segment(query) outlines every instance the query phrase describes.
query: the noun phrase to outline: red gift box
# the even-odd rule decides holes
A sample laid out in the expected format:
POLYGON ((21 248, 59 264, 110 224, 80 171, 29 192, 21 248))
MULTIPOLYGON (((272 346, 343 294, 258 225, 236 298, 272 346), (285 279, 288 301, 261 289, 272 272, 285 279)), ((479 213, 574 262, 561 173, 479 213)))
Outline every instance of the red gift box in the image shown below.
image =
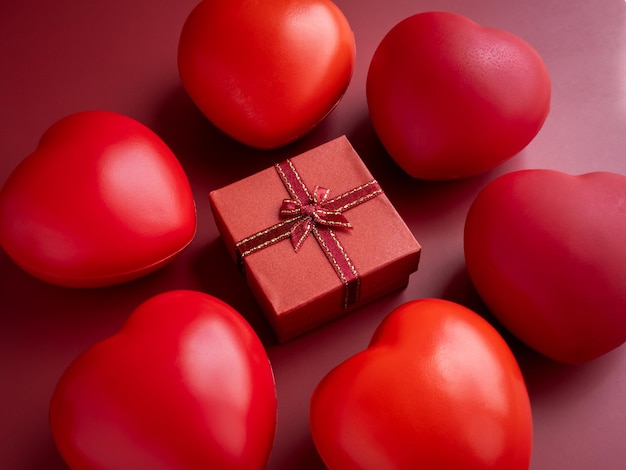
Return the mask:
POLYGON ((421 247, 347 139, 343 136, 246 178, 210 193, 210 201, 217 226, 230 253, 240 263, 250 287, 280 341, 286 341, 368 302, 407 285, 410 274, 418 269, 421 247))

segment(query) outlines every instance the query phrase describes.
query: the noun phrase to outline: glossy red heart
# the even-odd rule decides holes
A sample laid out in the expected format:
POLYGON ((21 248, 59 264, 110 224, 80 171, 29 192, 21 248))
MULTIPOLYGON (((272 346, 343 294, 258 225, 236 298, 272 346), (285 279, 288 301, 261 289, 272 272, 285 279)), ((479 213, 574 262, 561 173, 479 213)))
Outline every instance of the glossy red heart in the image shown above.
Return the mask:
POLYGON ((465 229, 465 254, 469 273, 479 293, 493 313, 514 335, 539 352, 558 361, 577 363, 593 359, 621 345, 626 339, 626 177, 615 173, 599 172, 575 176, 552 170, 523 170, 504 175, 491 182, 479 193, 468 214, 465 229))
POLYGON ((203 0, 192 11, 184 25, 179 42, 178 65, 181 81, 191 98, 206 117, 223 132, 248 145, 260 148, 273 148, 282 146, 308 133, 334 108, 345 92, 351 78, 355 59, 355 41, 349 23, 336 5, 331 0, 285 0, 274 2, 259 0, 203 0))
POLYGON ((271 366, 262 344, 248 323, 232 308, 214 297, 196 291, 171 291, 151 298, 138 307, 118 333, 92 346, 69 366, 57 384, 50 405, 50 421, 54 439, 61 454, 73 470, 200 470, 263 469, 267 463, 274 437, 276 421, 276 394, 271 366))
POLYGON ((311 433, 318 451, 330 470, 431 469, 443 470, 528 469, 532 442, 532 417, 526 386, 515 358, 503 339, 486 320, 461 305, 440 299, 421 299, 404 304, 387 316, 376 330, 368 348, 345 361, 325 376, 315 389, 311 401, 311 433))
POLYGON ((141 276, 158 268, 168 262, 192 241, 196 228, 195 204, 190 186, 183 169, 173 153, 157 135, 141 123, 120 114, 101 111, 88 111, 71 115, 58 121, 44 133, 35 151, 20 163, 10 176, 0 193, 0 244, 10 257, 26 271, 43 280, 64 286, 91 287, 115 284, 141 276))
POLYGON ((507 31, 482 26, 457 13, 436 11, 419 13, 401 21, 383 38, 372 58, 367 77, 367 101, 373 125, 382 143, 393 159, 412 177, 433 180, 446 180, 474 175, 490 169, 515 155, 531 141, 542 127, 550 108, 551 84, 547 68, 537 51, 523 39, 507 31))

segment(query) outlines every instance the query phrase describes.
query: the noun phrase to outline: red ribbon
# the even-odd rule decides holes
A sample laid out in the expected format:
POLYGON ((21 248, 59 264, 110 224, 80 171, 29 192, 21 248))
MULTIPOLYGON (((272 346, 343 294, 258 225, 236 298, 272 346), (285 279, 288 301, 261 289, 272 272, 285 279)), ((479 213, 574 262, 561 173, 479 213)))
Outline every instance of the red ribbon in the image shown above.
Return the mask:
POLYGON ((279 210, 279 217, 283 220, 236 243, 235 248, 242 267, 244 257, 288 238, 289 237, 296 253, 311 233, 323 251, 344 287, 344 308, 356 302, 359 298, 360 282, 358 271, 337 237, 333 229, 352 229, 351 224, 342 213, 383 193, 376 180, 372 180, 329 200, 330 189, 315 186, 312 192, 304 182, 291 161, 287 160, 274 166, 291 198, 284 199, 279 210))

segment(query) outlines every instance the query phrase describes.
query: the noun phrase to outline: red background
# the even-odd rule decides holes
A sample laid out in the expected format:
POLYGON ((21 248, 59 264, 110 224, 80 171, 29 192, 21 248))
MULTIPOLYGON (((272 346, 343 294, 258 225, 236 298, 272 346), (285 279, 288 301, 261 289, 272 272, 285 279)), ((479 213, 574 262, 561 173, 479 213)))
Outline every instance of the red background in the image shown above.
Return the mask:
MULTIPOLYGON (((276 377, 279 412, 275 444, 269 469, 324 469, 312 443, 308 427, 308 401, 314 386, 332 367, 366 346, 375 327, 394 307, 413 298, 438 297, 456 301, 488 316, 467 275, 463 260, 462 229, 467 210, 476 193, 497 175, 520 168, 552 168, 571 173, 605 170, 626 174, 626 3, 622 0, 589 1, 523 0, 508 3, 501 0, 336 0, 354 29, 357 43, 356 71, 344 99, 318 129, 298 142, 276 151, 255 151, 225 137, 204 119, 181 88, 176 67, 177 40, 184 21, 197 0, 116 0, 72 1, 4 0, 0 9, 0 184, 34 148, 42 132, 57 119, 74 112, 90 109, 104 109, 130 115, 155 130, 179 157, 192 183, 199 214, 198 234, 191 245, 172 265, 139 280, 112 288, 77 290, 51 286, 26 275, 0 251, 0 469, 67 469, 52 442, 47 420, 48 403, 55 383, 66 366, 89 345, 116 332, 136 305, 154 294, 177 288, 197 289, 218 296, 238 309, 256 330, 266 346, 276 377), (219 238, 208 204, 208 192, 343 134, 347 135, 423 246, 422 263, 407 288, 287 344, 279 345, 219 238), (553 79, 552 110, 540 135, 515 158, 487 174, 457 182, 429 183, 410 179, 386 156, 369 123, 364 91, 367 68, 376 45, 393 25, 409 15, 426 10, 448 10, 464 14, 482 24, 511 31, 531 43, 544 58, 553 79)), ((626 455, 626 345, 584 366, 564 366, 535 354, 505 333, 527 380, 533 410, 535 435, 532 469, 623 469, 626 455)))

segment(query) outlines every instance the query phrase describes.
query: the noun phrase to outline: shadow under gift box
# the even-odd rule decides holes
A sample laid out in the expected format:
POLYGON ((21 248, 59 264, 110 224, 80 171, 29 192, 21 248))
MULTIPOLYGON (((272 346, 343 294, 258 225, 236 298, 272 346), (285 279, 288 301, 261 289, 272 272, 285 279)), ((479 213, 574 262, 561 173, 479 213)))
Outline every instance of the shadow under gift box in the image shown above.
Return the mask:
POLYGON ((240 263, 248 284, 280 341, 284 342, 397 289, 407 286, 410 274, 418 269, 421 247, 384 193, 380 188, 346 137, 342 136, 288 160, 210 193, 210 202, 217 226, 226 245, 234 260, 240 263), (336 202, 356 200, 329 217, 330 225, 324 225, 325 214, 341 205, 336 202), (300 225, 293 243, 288 229, 295 224, 300 225), (308 224, 312 231, 302 241, 302 228, 308 224), (334 222, 344 217, 351 227, 334 222), (282 227, 273 230, 271 236, 266 236, 267 230, 276 226, 282 227), (328 195, 315 200, 315 193, 328 195), (281 207, 291 214, 281 215, 281 207))

